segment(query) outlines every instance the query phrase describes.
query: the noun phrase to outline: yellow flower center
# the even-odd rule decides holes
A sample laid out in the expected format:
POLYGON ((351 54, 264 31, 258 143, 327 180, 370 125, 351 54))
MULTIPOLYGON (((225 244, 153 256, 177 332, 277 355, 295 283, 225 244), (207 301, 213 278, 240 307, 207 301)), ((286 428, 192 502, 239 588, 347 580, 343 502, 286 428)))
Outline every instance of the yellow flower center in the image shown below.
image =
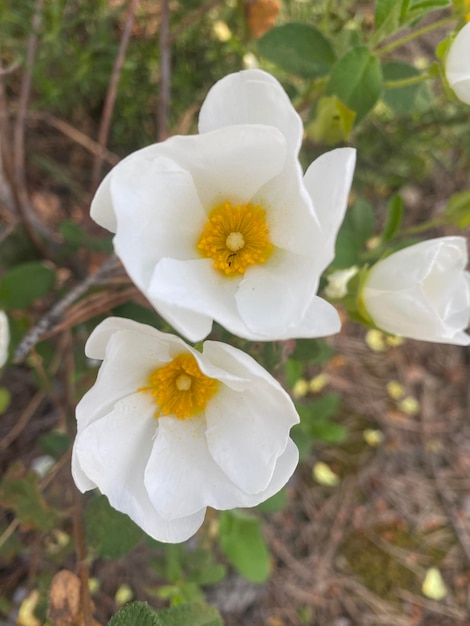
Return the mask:
POLYGON ((137 391, 149 392, 153 397, 158 408, 155 417, 171 415, 183 420, 202 412, 217 390, 218 381, 207 376, 201 372, 194 356, 190 354, 181 354, 173 359, 170 363, 155 369, 150 373, 147 386, 142 387, 137 391))
POLYGON ((266 221, 266 213, 260 206, 251 204, 234 206, 229 202, 225 202, 211 212, 198 242, 198 249, 204 257, 212 259, 214 268, 228 275, 244 274, 247 268, 252 265, 263 263, 268 259, 273 249, 273 245, 269 238, 269 231, 266 221))

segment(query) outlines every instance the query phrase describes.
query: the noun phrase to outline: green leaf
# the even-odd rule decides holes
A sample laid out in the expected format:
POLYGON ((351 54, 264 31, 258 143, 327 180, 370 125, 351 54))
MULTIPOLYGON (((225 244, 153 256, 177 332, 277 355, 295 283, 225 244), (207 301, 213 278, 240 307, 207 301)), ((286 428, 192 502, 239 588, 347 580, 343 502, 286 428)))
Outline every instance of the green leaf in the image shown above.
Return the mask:
POLYGON ((245 577, 252 582, 259 583, 265 582, 270 574, 270 555, 262 533, 260 520, 239 510, 221 512, 219 519, 219 542, 222 551, 230 563, 245 577))
POLYGON ((403 114, 408 114, 412 113, 415 107, 416 98, 423 84, 416 84, 400 87, 387 86, 387 82, 393 83, 393 82, 415 77, 421 75, 421 72, 413 66, 403 62, 393 61, 382 66, 383 75, 385 82, 385 90, 383 94, 383 100, 393 109, 397 112, 403 114))
POLYGON ((10 405, 11 401, 11 395, 9 391, 6 387, 0 387, 0 415, 6 411, 10 405))
POLYGON ((163 626, 163 622, 159 618, 156 612, 149 607, 147 603, 139 602, 133 602, 120 609, 118 613, 114 615, 108 623, 108 626, 163 626))
POLYGON ((326 96, 319 99, 317 104, 315 118, 310 122, 306 128, 307 133, 316 143, 325 143, 328 145, 334 145, 348 140, 356 117, 356 113, 350 109, 335 96, 326 96))
POLYGON ((301 420, 309 424, 319 421, 323 421, 335 416, 337 413, 341 404, 341 400, 338 394, 330 393, 309 401, 307 404, 299 405, 296 407, 299 413, 301 420))
POLYGON ((359 121, 371 110, 378 100, 382 92, 383 86, 382 72, 379 60, 364 46, 358 46, 348 51, 333 67, 327 89, 328 94, 337 96, 345 104, 357 114, 356 120, 359 121))
POLYGON ((39 484, 39 477, 33 472, 24 473, 24 469, 19 466, 13 466, 3 479, 0 488, 0 504, 9 509, 13 510, 21 525, 27 529, 33 528, 45 531, 49 531, 53 529, 57 521, 55 512, 47 506, 40 491, 39 484))
POLYGON ((110 237, 105 238, 91 237, 85 233, 80 225, 70 220, 65 220, 60 226, 60 232, 66 244, 67 244, 73 249, 77 249, 83 247, 95 252, 102 252, 110 254, 113 248, 112 241, 110 237))
MULTIPOLYGON (((188 603, 160 611, 158 613, 159 622, 157 622, 158 626, 224 626, 219 613, 215 608, 202 603, 188 603)), ((133 626, 141 626, 141 622, 135 622, 133 626)))
POLYGON ((143 535, 142 531, 136 526, 128 516, 113 509, 105 496, 99 496, 92 499, 85 512, 85 526, 89 544, 94 550, 97 555, 112 559, 117 559, 129 553, 140 541, 143 535))
POLYGON ((412 0, 404 3, 401 14, 401 25, 423 18, 430 12, 446 8, 451 4, 450 0, 412 0))
POLYGON ((462 229, 467 228, 470 224, 470 192, 467 191, 461 192, 455 194, 449 199, 443 214, 445 219, 446 223, 455 225, 462 229))
POLYGON ((334 352, 333 348, 323 339, 296 339, 295 349, 290 356, 291 359, 307 364, 320 364, 329 360, 334 352))
POLYGON ((404 213, 404 204, 403 200, 399 194, 395 194, 390 199, 387 205, 387 219, 381 237, 383 241, 389 241, 397 233, 402 221, 404 213))
POLYGON ((32 304, 35 300, 43 296, 53 287, 55 280, 55 273, 53 269, 38 262, 32 262, 19 265, 8 271, 4 274, 0 280, 0 308, 9 309, 25 308, 32 304))
POLYGON ((289 23, 273 28, 258 41, 258 50, 260 54, 286 71, 305 78, 317 78, 328 74, 335 60, 335 55, 329 40, 319 31, 311 25, 299 23, 289 23))
POLYGON ((337 238, 336 245, 336 255, 331 267, 336 268, 348 268, 359 263, 361 254, 364 250, 366 242, 373 234, 375 221, 373 209, 369 203, 363 200, 357 200, 348 210, 337 238))
POLYGON ((375 13, 374 26, 376 31, 380 31, 380 36, 382 38, 398 30, 401 8, 401 0, 376 0, 375 7, 375 13))
POLYGON ((281 510, 286 505, 287 501, 287 495, 286 490, 287 489, 283 488, 276 494, 266 500, 257 506, 255 509, 263 513, 274 513, 281 510))
POLYGON ((41 436, 38 442, 42 453, 52 456, 54 459, 58 459, 71 447, 72 441, 70 437, 66 434, 58 431, 52 431, 41 436))
POLYGON ((328 421, 323 422, 319 421, 319 422, 310 424, 310 433, 314 439, 326 442, 327 443, 340 443, 346 440, 348 433, 347 428, 343 425, 328 421))

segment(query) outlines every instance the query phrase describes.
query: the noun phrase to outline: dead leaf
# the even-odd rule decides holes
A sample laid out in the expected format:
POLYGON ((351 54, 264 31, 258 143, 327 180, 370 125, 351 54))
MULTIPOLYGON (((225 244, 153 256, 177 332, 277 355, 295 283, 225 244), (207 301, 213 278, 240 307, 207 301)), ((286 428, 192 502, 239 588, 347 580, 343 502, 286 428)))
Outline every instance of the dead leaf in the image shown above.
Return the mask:
POLYGON ((248 28, 252 36, 258 39, 272 28, 280 11, 280 4, 279 0, 250 0, 246 5, 246 12, 248 28))
MULTIPOLYGON (((49 602, 48 617, 51 622, 52 626, 84 626, 83 612, 81 604, 81 582, 78 576, 72 572, 67 570, 62 570, 57 573, 53 579, 49 595, 49 602)), ((93 626, 100 626, 99 622, 93 619, 93 626)))

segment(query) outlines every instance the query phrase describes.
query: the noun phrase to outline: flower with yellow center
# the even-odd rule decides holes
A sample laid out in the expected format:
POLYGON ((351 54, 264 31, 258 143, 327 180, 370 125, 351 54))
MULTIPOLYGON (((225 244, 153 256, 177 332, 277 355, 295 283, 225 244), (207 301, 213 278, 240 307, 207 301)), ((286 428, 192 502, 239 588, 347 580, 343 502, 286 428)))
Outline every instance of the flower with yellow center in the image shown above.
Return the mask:
POLYGON ((194 534, 202 523, 208 506, 219 509, 254 506, 273 495, 285 485, 297 465, 298 451, 289 436, 290 428, 299 421, 292 401, 276 380, 250 357, 239 350, 219 342, 205 341, 201 354, 176 336, 163 333, 151 327, 121 318, 108 318, 93 331, 86 345, 86 353, 90 358, 103 360, 96 383, 84 396, 77 407, 77 433, 72 456, 72 471, 75 482, 82 492, 98 487, 114 508, 127 514, 150 535, 159 541, 180 542, 194 534))
POLYGON ((208 335, 215 320, 233 334, 253 340, 266 340, 324 336, 337 332, 341 325, 334 307, 316 295, 321 274, 334 258, 335 239, 345 211, 355 163, 355 150, 343 147, 322 155, 302 174, 298 156, 303 130, 301 120, 278 81, 262 70, 246 70, 226 77, 211 89, 201 108, 198 135, 172 138, 133 153, 116 166, 103 181, 92 202, 91 215, 100 224, 115 233, 114 248, 131 278, 159 313, 179 332, 192 341, 200 341, 208 335))

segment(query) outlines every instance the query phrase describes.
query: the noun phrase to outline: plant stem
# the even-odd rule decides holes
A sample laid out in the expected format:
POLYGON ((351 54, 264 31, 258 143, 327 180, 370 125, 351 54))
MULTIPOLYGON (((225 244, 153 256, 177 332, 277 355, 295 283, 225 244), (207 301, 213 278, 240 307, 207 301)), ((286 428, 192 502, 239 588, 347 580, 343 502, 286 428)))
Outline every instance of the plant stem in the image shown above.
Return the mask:
POLYGON ((417 84, 426 80, 430 78, 428 73, 418 75, 398 80, 385 81, 384 86, 387 89, 394 89, 401 88, 417 84))
POLYGON ((383 55, 419 37, 451 23, 455 21, 455 17, 452 16, 439 20, 412 32, 399 38, 384 46, 380 47, 375 50, 375 54, 379 56, 383 55))

